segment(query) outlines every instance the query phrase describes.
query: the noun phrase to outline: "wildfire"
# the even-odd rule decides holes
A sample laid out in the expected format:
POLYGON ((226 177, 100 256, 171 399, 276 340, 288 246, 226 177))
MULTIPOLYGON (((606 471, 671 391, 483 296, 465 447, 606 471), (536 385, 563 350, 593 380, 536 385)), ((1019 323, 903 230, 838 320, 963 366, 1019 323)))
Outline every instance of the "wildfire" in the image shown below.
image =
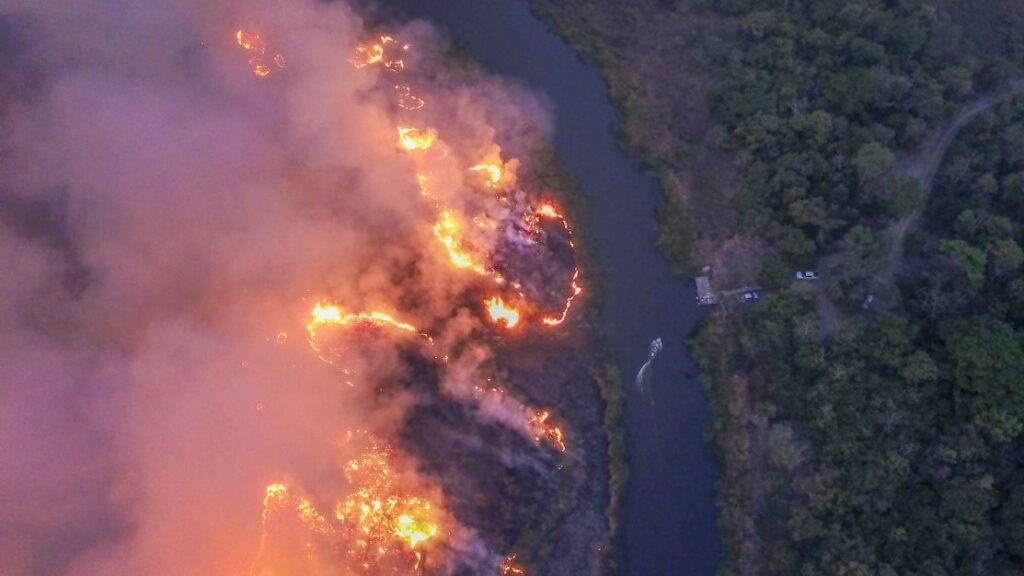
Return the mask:
POLYGON ((433 144, 437 137, 437 131, 433 129, 422 129, 403 127, 397 127, 400 146, 406 150, 425 150, 430 148, 433 144))
MULTIPOLYGON (((543 318, 542 323, 547 326, 557 326, 562 324, 566 319, 576 297, 583 293, 583 288, 579 281, 579 276, 580 272, 577 266, 574 271, 570 286, 571 293, 564 303, 562 311, 559 316, 552 316, 543 318)), ((560 211, 552 203, 544 203, 535 208, 535 214, 541 217, 560 220, 569 237, 569 244, 573 248, 572 232, 567 221, 560 211)))
POLYGON ((325 300, 316 303, 311 313, 312 320, 307 326, 307 330, 313 335, 317 327, 327 324, 342 326, 353 324, 371 325, 380 328, 392 328, 416 334, 418 330, 413 325, 399 321, 390 315, 379 311, 374 311, 359 314, 343 313, 340 307, 329 303, 325 300))
MULTIPOLYGON (((266 60, 266 45, 261 36, 257 33, 249 32, 243 29, 238 29, 235 33, 235 38, 237 43, 241 48, 250 53, 248 62, 254 74, 258 77, 265 77, 271 74, 271 69, 266 60)), ((271 56, 270 61, 279 68, 284 68, 285 64, 285 57, 279 53, 271 56)))
POLYGON ((489 315, 492 321, 496 323, 504 323, 507 329, 513 329, 519 322, 520 318, 520 314, 518 310, 505 303, 502 298, 496 296, 487 300, 485 303, 489 315))
POLYGON ((401 72, 404 68, 404 61, 398 58, 386 59, 387 53, 396 48, 406 52, 409 48, 408 44, 399 44, 394 37, 387 35, 381 35, 377 41, 363 44, 357 46, 355 55, 348 61, 357 68, 361 68, 380 63, 387 69, 393 72, 401 72))
MULTIPOLYGON (((334 502, 333 514, 321 514, 311 500, 293 494, 284 483, 268 484, 263 500, 261 535, 251 574, 270 573, 270 565, 283 556, 272 554, 269 548, 289 548, 288 534, 298 528, 305 557, 312 559, 314 554, 346 555, 359 574, 421 573, 426 550, 442 533, 443 510, 417 489, 415 480, 403 476, 393 447, 363 433, 367 446, 358 456, 346 462, 342 469, 349 488, 345 497, 334 502)), ((432 233, 445 247, 452 266, 487 276, 503 286, 507 280, 489 265, 502 260, 474 246, 473 239, 507 230, 506 221, 454 211, 440 204, 428 187, 430 180, 426 174, 416 174, 421 194, 432 199, 439 216, 432 233), (473 236, 466 239, 460 217, 468 221, 473 236)), ((311 349, 319 353, 318 330, 330 328, 357 329, 351 333, 362 337, 364 328, 395 334, 417 334, 433 341, 414 326, 382 311, 350 313, 324 299, 314 304, 307 327, 311 349)), ((562 429, 551 420, 552 410, 532 408, 516 402, 516 428, 537 443, 547 442, 561 453, 567 451, 562 429)), ((359 45, 350 61, 357 69, 379 64, 391 72, 403 72, 406 62, 397 56, 410 49, 391 36, 381 35, 375 40, 359 45)), ((522 287, 514 280, 503 289, 524 312, 495 295, 483 303, 492 322, 512 331, 522 319, 534 317, 536 305, 526 300, 522 287)), ((484 154, 472 156, 478 163, 467 170, 480 175, 488 188, 514 189, 518 162, 514 157, 503 163, 498 145, 492 145, 484 154)), ((272 67, 285 68, 285 55, 268 53, 266 44, 259 34, 240 29, 234 35, 239 46, 248 53, 252 72, 259 77, 271 75, 272 67)), ((399 146, 406 151, 429 150, 438 139, 437 129, 396 126, 399 146)), ((540 235, 538 218, 559 219, 573 242, 568 223, 554 204, 542 203, 530 213, 528 205, 514 206, 507 212, 522 216, 532 227, 527 233, 540 235)), ((541 317, 543 325, 554 326, 564 323, 575 298, 583 292, 577 267, 572 275, 571 292, 559 316, 541 317)), ((406 84, 395 84, 399 107, 409 111, 424 108, 425 102, 406 84)), ((500 565, 502 576, 526 574, 516 562, 516 554, 509 554, 500 565)), ((345 339, 339 357, 356 340, 345 339)), ((278 333, 277 343, 286 344, 288 334, 278 333)), ((497 200, 510 204, 521 200, 501 197, 497 200)), ((504 389, 491 387, 490 393, 505 395, 504 389)), ((412 158, 434 158, 434 153, 412 158)))
POLYGON ((346 480, 354 490, 350 495, 336 503, 334 518, 325 517, 305 498, 292 496, 286 484, 276 483, 267 486, 263 504, 262 521, 263 528, 257 553, 249 572, 255 576, 264 568, 273 533, 272 526, 281 513, 290 512, 298 519, 306 535, 304 552, 308 557, 316 549, 344 551, 364 573, 377 574, 379 565, 404 566, 403 573, 418 572, 422 557, 419 550, 440 533, 440 522, 434 504, 425 497, 411 493, 407 481, 394 469, 394 449, 368 436, 368 447, 360 456, 347 462, 343 469, 346 480))
POLYGON ((559 316, 546 317, 542 319, 542 323, 547 326, 556 326, 562 324, 566 319, 576 296, 582 294, 584 288, 579 283, 578 279, 579 275, 579 268, 574 268, 574 274, 571 283, 571 289, 572 293, 566 300, 562 311, 559 316))
POLYGON ((539 206, 536 210, 536 214, 543 217, 555 219, 563 219, 563 217, 552 204, 546 203, 539 206))
POLYGON ((516 564, 517 554, 513 553, 506 557, 505 557, 501 565, 501 576, 524 576, 526 573, 523 568, 516 564))
POLYGON ((384 51, 383 47, 379 44, 372 44, 368 45, 359 45, 356 49, 356 55, 349 59, 349 62, 353 64, 356 68, 362 68, 379 62, 383 59, 384 51))
POLYGON ((448 210, 443 210, 438 221, 434 226, 433 231, 435 237, 446 247, 451 263, 457 268, 468 268, 480 274, 487 274, 486 270, 480 263, 476 262, 473 256, 463 248, 459 239, 461 225, 455 216, 448 210))
POLYGON ((502 170, 501 166, 494 164, 479 164, 470 167, 469 170, 471 171, 484 173, 488 187, 496 187, 501 180, 502 176, 502 170))
POLYGON ((546 440, 560 452, 566 452, 566 447, 562 430, 550 420, 552 411, 545 409, 535 411, 528 423, 528 427, 533 431, 535 441, 539 444, 542 440, 546 440))
POLYGON ((403 85, 396 85, 394 88, 399 99, 398 103, 401 108, 408 110, 417 110, 424 107, 425 103, 423 99, 412 94, 411 86, 403 85))
POLYGON ((305 498, 291 496, 286 485, 282 483, 273 483, 266 487, 263 503, 262 518, 262 530, 257 553, 250 567, 250 574, 254 575, 259 574, 265 559, 270 541, 270 524, 278 514, 288 511, 293 512, 307 532, 305 547, 309 550, 313 549, 313 535, 330 535, 335 532, 328 520, 318 513, 311 503, 305 498))
POLYGON ((433 196, 430 191, 429 184, 430 179, 428 176, 421 174, 417 174, 417 180, 419 187, 421 195, 429 198, 433 196))
POLYGON ((393 462, 394 453, 390 446, 371 439, 368 449, 359 457, 348 462, 344 467, 345 476, 350 484, 359 488, 335 506, 335 517, 355 539, 356 546, 348 552, 365 565, 368 560, 380 560, 383 556, 399 554, 403 551, 413 551, 439 534, 439 523, 434 505, 426 498, 410 494, 402 486, 401 479, 394 469, 393 462))
MULTIPOLYGON (((324 362, 335 363, 335 357, 340 357, 347 353, 346 346, 335 348, 328 348, 329 354, 325 352, 319 333, 321 329, 330 326, 347 330, 356 329, 389 330, 418 335, 432 344, 434 340, 427 334, 419 332, 415 326, 398 320, 389 314, 378 311, 374 311, 359 313, 346 313, 338 306, 323 300, 315 304, 311 312, 311 319, 307 326, 310 347, 324 362)), ((347 385, 352 386, 351 381, 345 381, 347 385)), ((346 369, 345 374, 351 373, 346 369)))

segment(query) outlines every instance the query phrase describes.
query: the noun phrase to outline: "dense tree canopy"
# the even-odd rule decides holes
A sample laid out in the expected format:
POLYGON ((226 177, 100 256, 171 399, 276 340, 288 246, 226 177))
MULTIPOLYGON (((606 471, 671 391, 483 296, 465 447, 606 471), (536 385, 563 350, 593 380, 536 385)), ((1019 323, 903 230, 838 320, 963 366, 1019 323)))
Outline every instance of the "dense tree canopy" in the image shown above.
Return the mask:
MULTIPOLYGON (((764 551, 763 565, 773 574, 1017 575, 1024 564, 1024 331, 1021 235, 1024 222, 1021 154, 1004 146, 1024 128, 1024 98, 1000 106, 967 128, 948 154, 928 209, 929 223, 922 247, 913 258, 902 290, 907 309, 852 319, 832 338, 821 339, 813 298, 789 290, 738 316, 736 330, 741 336, 726 369, 749 372, 753 400, 769 421, 765 443, 767 469, 761 481, 769 486, 758 520, 764 551)), ((877 257, 877 245, 869 229, 854 225, 841 240, 846 266, 858 266, 877 257)), ((706 341, 704 349, 724 344, 706 341)), ((709 330, 701 338, 714 338, 709 330)))
MULTIPOLYGON (((721 574, 975 576, 1019 576, 1024 566, 1024 120, 1024 99, 1004 104, 970 124, 950 149, 930 191, 899 168, 928 134, 968 101, 1019 75, 1024 67, 1024 3, 1013 0, 559 0, 541 3, 561 34, 598 64, 623 115, 618 130, 624 142, 658 178, 667 199, 659 210, 659 242, 677 265, 692 246, 692 229, 710 237, 748 239, 759 251, 751 276, 771 291, 759 303, 710 318, 694 342, 705 371, 714 415, 710 434, 721 464, 720 519, 725 545, 721 574), (900 280, 886 313, 864 312, 859 306, 884 262, 900 280), (889 244, 889 229, 924 206, 921 227, 906 236, 903 262, 889 244), (793 270, 816 266, 825 274, 816 290, 792 286, 793 270), (693 102, 709 85, 708 108, 693 102)), ((712 248, 706 261, 724 261, 712 248)))

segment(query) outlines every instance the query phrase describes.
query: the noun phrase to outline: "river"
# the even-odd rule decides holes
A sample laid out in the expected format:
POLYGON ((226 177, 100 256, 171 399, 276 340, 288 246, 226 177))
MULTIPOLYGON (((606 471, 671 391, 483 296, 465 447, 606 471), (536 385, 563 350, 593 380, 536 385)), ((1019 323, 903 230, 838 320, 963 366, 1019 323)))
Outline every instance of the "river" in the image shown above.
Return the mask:
POLYGON ((603 274, 604 305, 601 319, 627 387, 626 421, 631 475, 627 493, 623 536, 625 573, 632 576, 712 575, 721 549, 712 494, 716 477, 713 460, 702 439, 702 430, 709 417, 693 360, 684 342, 700 315, 692 285, 673 277, 654 246, 656 185, 622 152, 611 131, 615 113, 595 69, 583 64, 560 38, 531 16, 527 0, 388 0, 404 16, 427 19, 442 28, 493 72, 520 80, 532 89, 546 93, 555 107, 555 147, 579 180, 588 202, 591 232, 596 241, 603 274), (650 341, 661 336, 665 346, 654 366, 652 408, 632 385, 633 376, 644 361, 650 341))

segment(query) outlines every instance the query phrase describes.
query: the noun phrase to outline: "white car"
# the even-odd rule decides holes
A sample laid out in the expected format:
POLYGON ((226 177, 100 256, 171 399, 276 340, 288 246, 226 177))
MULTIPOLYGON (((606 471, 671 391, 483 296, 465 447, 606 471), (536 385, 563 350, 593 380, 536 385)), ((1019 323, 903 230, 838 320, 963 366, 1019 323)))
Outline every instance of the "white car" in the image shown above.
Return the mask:
POLYGON ((759 293, 755 291, 751 291, 742 294, 738 299, 739 303, 754 302, 759 301, 759 293))
POLYGON ((808 271, 800 271, 796 272, 796 278, 799 280, 817 280, 819 277, 816 271, 806 270, 808 271))

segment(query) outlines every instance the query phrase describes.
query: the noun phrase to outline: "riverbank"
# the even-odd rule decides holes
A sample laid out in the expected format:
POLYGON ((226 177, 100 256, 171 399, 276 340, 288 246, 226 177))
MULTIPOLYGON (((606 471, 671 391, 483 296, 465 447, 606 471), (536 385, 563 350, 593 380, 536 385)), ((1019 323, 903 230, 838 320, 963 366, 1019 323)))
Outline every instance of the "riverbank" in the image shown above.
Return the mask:
MULTIPOLYGON (((659 175, 663 196, 692 214, 659 219, 660 237, 677 240, 660 244, 677 263, 711 264, 716 279, 728 285, 754 280, 773 289, 760 303, 708 317, 691 343, 701 363, 713 417, 708 438, 720 462, 722 480, 717 495, 724 548, 721 574, 786 574, 799 572, 900 573, 934 562, 950 573, 984 573, 937 551, 959 550, 974 558, 990 557, 987 536, 958 540, 937 527, 925 531, 891 516, 915 517, 920 525, 951 501, 969 495, 944 483, 954 464, 934 462, 921 454, 949 438, 936 438, 924 422, 949 426, 950 438, 963 434, 949 413, 951 383, 933 372, 948 353, 921 316, 914 325, 893 317, 865 318, 861 307, 880 262, 886 227, 914 209, 915 190, 890 175, 889 167, 975 94, 986 92, 1019 70, 1022 56, 1013 23, 1021 7, 997 0, 978 6, 955 0, 841 11, 841 4, 809 10, 799 6, 766 6, 759 12, 735 4, 690 2, 534 2, 582 56, 599 67, 619 110, 620 138, 660 175, 674 169, 717 172, 726 189, 698 188, 690 195, 659 175), (920 555, 915 563, 885 548, 875 537, 894 534, 920 555), (821 285, 793 285, 793 270, 810 268, 825 272, 821 285), (700 132, 701 123, 676 116, 694 101, 714 126, 700 132), (706 193, 726 204, 717 215, 698 200, 706 193), (712 230, 686 246, 686 238, 702 223, 712 230), (725 163, 708 162, 706 154, 726 154, 725 163), (972 30, 957 29, 956 22, 973 22, 972 30), (893 358, 912 367, 896 371, 893 358), (916 472, 891 473, 902 465, 916 472)), ((975 238, 945 242, 938 252, 970 271, 976 285, 986 276, 986 244, 975 238)), ((952 305, 946 292, 963 293, 965 289, 937 272, 915 290, 922 309, 952 305)), ((1003 239, 1000 270, 1017 263, 1017 251, 1003 239)), ((1004 498, 1008 492, 985 486, 971 498, 1004 498)), ((982 514, 971 517, 983 526, 992 518, 982 514)), ((988 319, 960 327, 972 331, 988 319)), ((929 268, 943 269, 936 255, 929 268)))
POLYGON ((593 377, 600 391, 604 410, 604 432, 607 438, 608 476, 608 500, 606 510, 608 529, 607 537, 601 551, 607 573, 618 573, 622 563, 622 552, 616 544, 620 536, 622 508, 629 475, 625 432, 623 420, 625 397, 622 378, 600 321, 600 313, 604 296, 600 281, 602 275, 599 255, 594 252, 595 241, 586 201, 578 183, 554 149, 543 151, 528 162, 535 172, 533 185, 549 191, 573 225, 577 260, 581 273, 581 282, 586 288, 585 296, 581 300, 581 311, 585 316, 586 333, 592 342, 588 348, 593 354, 588 363, 591 367, 593 377))
POLYGON ((716 78, 695 48, 720 22, 682 3, 675 3, 672 10, 662 2, 647 0, 625 4, 592 0, 570 3, 531 0, 532 12, 557 32, 584 61, 596 69, 616 110, 615 135, 620 145, 656 182, 661 201, 656 208, 657 246, 679 277, 716 259, 721 244, 734 238, 736 225, 731 159, 720 149, 707 143, 718 137, 707 101, 716 78))
POLYGON ((623 572, 630 574, 712 574, 720 550, 712 495, 715 480, 714 463, 700 436, 709 414, 697 378, 697 368, 683 342, 699 317, 692 287, 675 278, 656 247, 654 211, 659 204, 655 182, 644 176, 622 151, 612 132, 615 114, 601 80, 562 41, 532 16, 526 3, 510 0, 487 3, 427 0, 404 5, 404 15, 421 16, 447 29, 459 47, 479 58, 487 68, 546 93, 555 113, 554 145, 568 168, 577 176, 586 201, 593 240, 588 242, 600 265, 594 268, 603 291, 600 323, 608 339, 620 373, 633 374, 644 361, 650 341, 659 336, 666 343, 653 372, 654 404, 632 386, 625 387, 625 421, 630 474, 623 514, 623 572))

